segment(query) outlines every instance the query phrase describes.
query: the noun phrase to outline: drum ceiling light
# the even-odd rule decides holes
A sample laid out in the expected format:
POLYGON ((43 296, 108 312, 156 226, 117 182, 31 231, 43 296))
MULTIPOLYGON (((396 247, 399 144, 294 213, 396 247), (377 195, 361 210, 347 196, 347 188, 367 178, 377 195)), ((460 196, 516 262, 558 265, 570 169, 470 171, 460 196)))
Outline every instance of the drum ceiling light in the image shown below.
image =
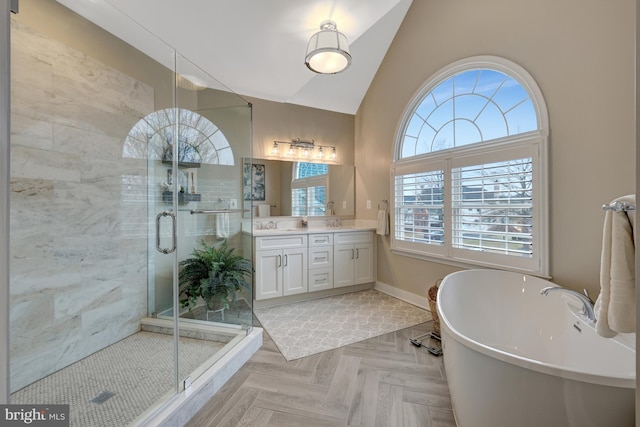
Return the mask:
POLYGON ((334 74, 342 72, 350 66, 351 61, 351 57, 346 36, 338 31, 335 21, 325 20, 320 25, 320 31, 316 33, 310 38, 305 59, 305 63, 308 68, 316 73, 325 74, 334 74))

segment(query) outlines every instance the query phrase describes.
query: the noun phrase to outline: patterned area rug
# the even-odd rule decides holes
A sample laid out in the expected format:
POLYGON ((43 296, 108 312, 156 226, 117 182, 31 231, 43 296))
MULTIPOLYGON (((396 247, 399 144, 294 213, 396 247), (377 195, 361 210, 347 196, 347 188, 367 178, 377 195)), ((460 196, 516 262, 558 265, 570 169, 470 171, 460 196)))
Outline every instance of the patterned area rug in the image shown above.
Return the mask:
POLYGON ((419 324, 431 320, 430 312, 375 290, 368 290, 330 297, 273 307, 255 309, 255 315, 288 361, 344 346, 356 342, 419 324))

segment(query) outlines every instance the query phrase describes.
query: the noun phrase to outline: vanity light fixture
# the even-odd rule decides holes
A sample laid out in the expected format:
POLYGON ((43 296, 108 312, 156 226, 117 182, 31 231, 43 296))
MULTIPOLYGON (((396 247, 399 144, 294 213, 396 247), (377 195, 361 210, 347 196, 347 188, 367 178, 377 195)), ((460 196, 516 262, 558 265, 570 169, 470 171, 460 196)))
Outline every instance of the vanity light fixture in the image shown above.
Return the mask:
POLYGON ((271 151, 271 155, 278 156, 280 155, 278 148, 279 144, 288 144, 289 148, 285 154, 287 157, 310 158, 314 158, 320 160, 324 159, 331 160, 336 160, 337 155, 335 146, 328 146, 315 144, 314 140, 307 141, 297 138, 289 142, 279 141, 274 141, 271 151))
POLYGON ((346 36, 337 30, 337 26, 335 22, 331 20, 325 20, 320 25, 320 31, 314 34, 310 39, 308 43, 305 59, 305 65, 311 70, 320 74, 334 74, 342 72, 350 66, 351 62, 351 57, 346 36))

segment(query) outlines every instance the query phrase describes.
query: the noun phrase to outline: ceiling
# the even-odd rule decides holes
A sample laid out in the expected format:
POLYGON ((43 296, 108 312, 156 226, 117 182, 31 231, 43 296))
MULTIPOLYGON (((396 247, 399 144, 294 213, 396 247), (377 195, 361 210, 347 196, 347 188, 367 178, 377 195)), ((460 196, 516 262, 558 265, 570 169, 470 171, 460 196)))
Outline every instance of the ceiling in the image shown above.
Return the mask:
POLYGON ((173 62, 168 48, 139 27, 142 26, 171 46, 193 65, 181 60, 176 70, 182 74, 208 75, 209 86, 220 88, 220 84, 240 95, 274 101, 289 103, 349 114, 355 114, 380 64, 412 1, 405 0, 189 0, 182 2, 171 0, 106 0, 57 0, 63 4, 166 65, 171 66, 173 62), (346 71, 335 75, 319 75, 309 70, 303 63, 308 39, 319 30, 320 21, 334 19, 340 32, 344 33, 349 41, 352 63, 346 71), (122 12, 133 20, 123 19, 122 12))

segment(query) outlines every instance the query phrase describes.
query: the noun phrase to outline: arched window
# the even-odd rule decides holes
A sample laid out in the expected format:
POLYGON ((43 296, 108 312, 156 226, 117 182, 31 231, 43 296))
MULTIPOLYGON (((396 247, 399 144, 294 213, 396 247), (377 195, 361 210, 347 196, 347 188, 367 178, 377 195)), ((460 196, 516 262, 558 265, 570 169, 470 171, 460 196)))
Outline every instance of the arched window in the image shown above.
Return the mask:
POLYGON ((483 56, 463 60, 446 67, 430 78, 414 97, 403 115, 396 138, 395 160, 392 166, 393 184, 393 219, 392 251, 456 264, 498 267, 542 275, 548 275, 547 176, 547 114, 542 95, 532 77, 521 67, 502 58, 483 56))
POLYGON ((198 113, 185 109, 168 108, 151 113, 135 124, 128 134, 123 147, 123 157, 162 160, 170 160, 174 150, 173 137, 174 131, 177 132, 179 144, 178 153, 179 162, 224 165, 233 166, 235 162, 232 150, 227 139, 220 129, 212 122, 198 113))
POLYGON ((291 185, 292 203, 292 216, 321 216, 326 214, 327 193, 328 181, 328 165, 326 164, 303 162, 296 162, 293 166, 293 173, 291 185))

